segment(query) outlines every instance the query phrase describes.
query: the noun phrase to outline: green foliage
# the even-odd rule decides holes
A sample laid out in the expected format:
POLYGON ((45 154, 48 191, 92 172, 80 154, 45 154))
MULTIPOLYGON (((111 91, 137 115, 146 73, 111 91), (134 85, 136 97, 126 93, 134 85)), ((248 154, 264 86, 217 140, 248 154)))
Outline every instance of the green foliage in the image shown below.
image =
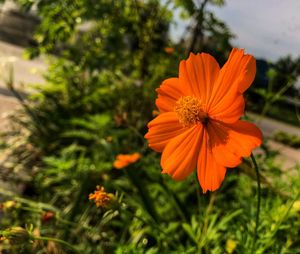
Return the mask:
POLYGON ((298 94, 299 92, 294 86, 298 76, 297 72, 295 69, 296 62, 294 62, 288 57, 285 59, 281 59, 276 63, 272 64, 268 69, 265 74, 267 79, 267 87, 261 85, 258 79, 256 82, 257 86, 252 89, 254 95, 251 100, 253 103, 250 108, 254 111, 258 112, 263 116, 268 115, 281 121, 290 123, 297 126, 299 125, 299 120, 297 116, 297 111, 298 107, 297 104, 299 95, 298 94), (291 72, 281 69, 285 67, 288 69, 290 68, 291 72))
POLYGON ((300 148, 300 137, 296 135, 290 134, 285 132, 279 131, 280 132, 276 132, 273 136, 273 139, 277 141, 292 147, 296 148, 300 148))
POLYGON ((291 55, 286 57, 283 57, 273 64, 274 71, 274 75, 272 78, 272 85, 274 88, 274 90, 279 90, 282 88, 283 84, 292 83, 292 84, 286 92, 286 94, 293 97, 298 94, 299 97, 299 90, 298 90, 293 86, 299 76, 300 72, 300 59, 292 59, 291 55))

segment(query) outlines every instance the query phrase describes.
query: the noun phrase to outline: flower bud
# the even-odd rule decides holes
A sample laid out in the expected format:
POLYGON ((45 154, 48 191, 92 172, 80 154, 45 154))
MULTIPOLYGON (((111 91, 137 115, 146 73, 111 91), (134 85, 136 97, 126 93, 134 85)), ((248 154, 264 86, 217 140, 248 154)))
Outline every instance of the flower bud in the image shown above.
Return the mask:
POLYGON ((29 241, 30 240, 30 236, 29 232, 25 229, 21 227, 12 227, 6 230, 5 231, 3 235, 6 239, 8 239, 11 244, 17 245, 25 243, 29 241))

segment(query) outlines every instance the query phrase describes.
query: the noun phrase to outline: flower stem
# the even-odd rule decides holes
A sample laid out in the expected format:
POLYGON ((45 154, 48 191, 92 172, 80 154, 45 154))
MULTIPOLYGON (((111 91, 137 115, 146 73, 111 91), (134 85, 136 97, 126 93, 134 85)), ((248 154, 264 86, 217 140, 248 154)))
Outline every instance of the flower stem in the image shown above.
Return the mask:
POLYGON ((74 246, 67 242, 63 240, 55 238, 48 237, 36 236, 32 236, 33 240, 34 240, 51 241, 59 243, 66 246, 70 249, 75 253, 79 253, 79 252, 74 246))
POLYGON ((136 174, 136 170, 128 168, 125 172, 132 183, 137 188, 140 195, 145 209, 156 223, 159 221, 159 216, 154 205, 153 204, 152 199, 149 192, 148 191, 147 187, 138 174, 136 174))
POLYGON ((177 211, 179 216, 180 216, 182 220, 186 222, 189 221, 189 217, 187 211, 185 210, 183 205, 182 205, 180 200, 176 194, 169 188, 165 182, 163 177, 161 175, 160 180, 160 182, 162 186, 166 192, 168 194, 169 194, 177 211))
POLYGON ((261 203, 261 193, 260 178, 259 169, 257 163, 253 154, 251 152, 251 158, 256 172, 257 180, 257 205, 256 222, 254 232, 254 237, 252 246, 251 253, 254 253, 255 246, 258 236, 257 232, 259 223, 260 207, 261 203))

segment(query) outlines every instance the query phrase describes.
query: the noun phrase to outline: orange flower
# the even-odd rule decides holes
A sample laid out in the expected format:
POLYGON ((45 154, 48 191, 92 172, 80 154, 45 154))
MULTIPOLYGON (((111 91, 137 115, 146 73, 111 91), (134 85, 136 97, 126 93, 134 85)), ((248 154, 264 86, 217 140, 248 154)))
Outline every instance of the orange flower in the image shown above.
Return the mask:
POLYGON ((228 60, 221 69, 213 57, 206 53, 196 54, 191 53, 188 60, 181 61, 179 68, 179 77, 166 79, 157 90, 158 96, 156 103, 160 113, 157 117, 148 124, 149 131, 145 136, 148 140, 150 148, 158 152, 162 152, 161 165, 163 169, 162 173, 170 174, 175 180, 181 180, 187 177, 197 166, 197 173, 199 181, 204 193, 208 190, 213 191, 219 188, 225 176, 226 167, 232 168, 241 163, 243 157, 249 157, 252 149, 261 145, 262 139, 262 132, 253 124, 239 119, 243 115, 245 104, 243 94, 254 80, 256 71, 256 62, 253 56, 244 54, 242 49, 233 49, 228 60))
POLYGON ((41 218, 43 222, 47 222, 53 219, 55 216, 53 212, 48 211, 44 213, 43 212, 42 218, 41 218))
POLYGON ((174 48, 172 47, 168 47, 164 48, 164 51, 168 54, 172 54, 174 52, 174 48))
POLYGON ((135 153, 131 154, 119 154, 113 164, 114 167, 118 169, 121 169, 129 165, 130 164, 134 163, 140 159, 141 155, 138 153, 135 153))
POLYGON ((94 193, 89 194, 89 200, 94 200, 95 203, 97 207, 104 207, 108 205, 110 201, 114 198, 114 195, 110 193, 106 193, 104 187, 97 186, 95 191, 94 192, 94 193))

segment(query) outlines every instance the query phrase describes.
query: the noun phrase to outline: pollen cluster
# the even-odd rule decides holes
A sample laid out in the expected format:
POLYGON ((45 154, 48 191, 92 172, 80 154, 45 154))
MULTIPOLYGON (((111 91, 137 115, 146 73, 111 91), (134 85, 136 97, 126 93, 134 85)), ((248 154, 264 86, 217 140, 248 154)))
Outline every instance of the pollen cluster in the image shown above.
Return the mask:
POLYGON ((108 205, 108 204, 113 198, 114 197, 113 194, 105 192, 105 191, 104 187, 100 186, 97 186, 95 191, 94 192, 94 193, 89 194, 89 200, 94 200, 95 203, 97 207, 104 207, 108 205))
POLYGON ((198 123, 203 123, 207 121, 208 117, 207 113, 203 110, 203 105, 199 99, 193 96, 186 96, 182 97, 177 101, 175 105, 174 110, 177 114, 179 119, 179 121, 183 126, 188 127, 189 127, 198 123))

